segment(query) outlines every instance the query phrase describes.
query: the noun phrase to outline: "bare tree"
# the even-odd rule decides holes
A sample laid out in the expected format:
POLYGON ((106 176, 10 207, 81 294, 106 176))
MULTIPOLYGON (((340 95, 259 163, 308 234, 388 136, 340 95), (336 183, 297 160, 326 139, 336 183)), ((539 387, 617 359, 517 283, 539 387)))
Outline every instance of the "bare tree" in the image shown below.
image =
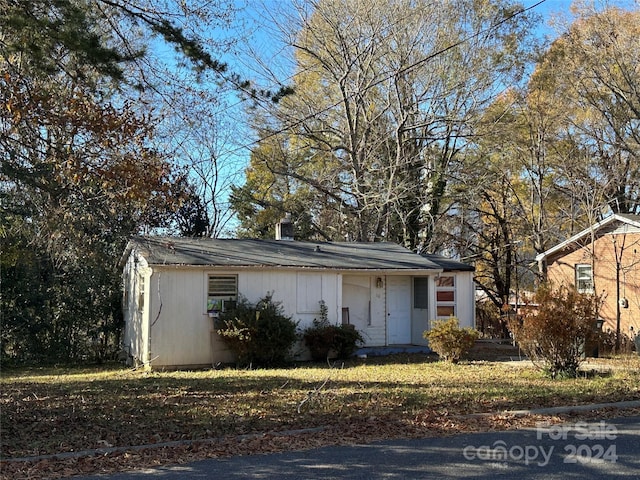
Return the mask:
POLYGON ((394 239, 414 248, 433 250, 445 242, 437 231, 452 203, 448 197, 450 183, 463 163, 463 154, 479 113, 506 83, 516 78, 523 64, 519 55, 520 39, 525 39, 526 16, 506 1, 479 4, 462 0, 435 4, 405 0, 361 2, 353 0, 322 0, 302 3, 292 14, 280 16, 282 32, 289 34, 285 41, 296 50, 295 94, 284 99, 274 115, 274 128, 263 137, 274 135, 288 136, 291 155, 265 159, 273 173, 295 178, 329 198, 338 218, 347 219, 354 240, 394 239), (295 149, 303 149, 310 153, 302 164, 291 163, 292 159, 300 160, 295 149), (317 169, 311 165, 320 159, 317 169))

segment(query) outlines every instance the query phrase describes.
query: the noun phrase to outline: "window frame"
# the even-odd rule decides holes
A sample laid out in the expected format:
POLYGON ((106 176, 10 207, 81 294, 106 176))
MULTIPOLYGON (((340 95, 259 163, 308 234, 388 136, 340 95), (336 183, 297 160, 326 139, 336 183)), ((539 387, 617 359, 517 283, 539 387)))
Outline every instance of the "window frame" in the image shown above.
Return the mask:
POLYGON ((429 299, 429 277, 417 277, 413 277, 413 308, 421 310, 428 310, 430 302, 429 299))
POLYGON ((237 304, 238 298, 238 274, 224 274, 215 272, 217 273, 206 273, 205 276, 205 302, 204 300, 205 313, 213 317, 217 317, 220 313, 225 311, 229 308, 233 308, 237 304), (214 290, 212 295, 211 284, 211 278, 223 279, 227 281, 233 279, 234 288, 232 292, 231 288, 227 290, 222 289, 218 291, 214 290), (227 297, 225 298, 218 298, 220 297, 227 297))
POLYGON ((442 274, 435 278, 435 301, 436 319, 446 319, 457 314, 457 286, 456 275, 442 275, 442 274), (439 300, 439 293, 451 293, 453 298, 450 300, 439 300), (443 279, 451 279, 451 285, 441 285, 443 279), (447 308, 447 314, 439 314, 440 308, 447 308))
POLYGON ((593 266, 590 264, 586 264, 582 263, 580 264, 575 264, 574 270, 575 280, 575 284, 576 290, 580 293, 594 293, 594 283, 593 266), (589 285, 585 286, 581 286, 581 282, 589 282, 589 285), (586 278, 583 271, 588 271, 588 275, 586 278))

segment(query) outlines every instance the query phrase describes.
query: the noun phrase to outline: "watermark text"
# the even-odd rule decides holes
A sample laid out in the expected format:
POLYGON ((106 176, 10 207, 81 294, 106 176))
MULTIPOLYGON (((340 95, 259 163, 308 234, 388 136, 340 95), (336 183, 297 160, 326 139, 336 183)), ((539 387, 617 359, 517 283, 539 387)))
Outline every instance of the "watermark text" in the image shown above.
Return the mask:
POLYGON ((616 446, 613 442, 617 437, 618 433, 616 427, 603 421, 596 423, 578 422, 571 425, 554 425, 547 423, 536 423, 536 439, 540 444, 516 445, 508 445, 504 440, 498 440, 489 445, 478 446, 468 445, 463 450, 464 459, 471 461, 511 462, 522 462, 526 465, 535 465, 543 467, 549 464, 554 452, 562 456, 563 463, 599 463, 608 462, 615 463, 617 459, 616 446), (549 444, 548 440, 555 442, 569 442, 563 445, 549 444))

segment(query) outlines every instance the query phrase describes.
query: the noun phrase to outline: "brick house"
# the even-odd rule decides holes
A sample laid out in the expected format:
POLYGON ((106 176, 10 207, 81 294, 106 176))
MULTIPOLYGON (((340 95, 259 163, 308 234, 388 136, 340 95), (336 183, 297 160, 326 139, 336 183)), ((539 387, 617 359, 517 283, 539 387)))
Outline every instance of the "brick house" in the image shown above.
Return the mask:
POLYGON ((640 333, 640 215, 614 214, 588 228, 535 257, 541 269, 547 269, 547 279, 556 284, 574 285, 579 291, 604 295, 599 317, 604 320, 603 331, 617 333, 632 339, 640 333))

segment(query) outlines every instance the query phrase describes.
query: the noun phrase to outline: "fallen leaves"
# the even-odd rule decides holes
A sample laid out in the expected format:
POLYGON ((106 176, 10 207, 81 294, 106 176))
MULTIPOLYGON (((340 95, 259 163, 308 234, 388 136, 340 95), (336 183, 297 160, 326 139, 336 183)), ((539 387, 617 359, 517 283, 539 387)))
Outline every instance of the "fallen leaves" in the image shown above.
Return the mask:
POLYGON ((390 438, 415 438, 478 431, 522 428, 534 418, 498 414, 471 416, 467 414, 548 406, 640 398, 638 371, 602 378, 551 381, 525 368, 487 362, 453 366, 427 362, 424 358, 384 363, 355 364, 338 370, 310 365, 291 369, 254 371, 227 370, 142 374, 119 370, 71 375, 4 375, 0 392, 2 459, 1 477, 13 480, 36 478, 60 478, 73 474, 123 470, 158 465, 184 463, 195 459, 315 448, 319 446, 369 442, 390 438), (17 462, 6 459, 54 454, 58 456, 17 462))
POLYGON ((16 462, 3 460, 0 478, 10 480, 55 479, 78 475, 118 472, 156 467, 162 465, 178 465, 208 458, 214 458, 306 450, 332 445, 365 444, 386 439, 411 438, 422 438, 475 432, 532 428, 541 423, 556 424, 607 418, 620 415, 640 415, 640 408, 626 410, 608 409, 573 414, 516 416, 505 414, 459 417, 440 415, 432 411, 421 412, 410 422, 389 418, 366 418, 339 425, 328 425, 324 428, 292 432, 275 432, 188 442, 179 445, 152 447, 101 454, 85 455, 72 458, 47 458, 41 460, 16 462))

